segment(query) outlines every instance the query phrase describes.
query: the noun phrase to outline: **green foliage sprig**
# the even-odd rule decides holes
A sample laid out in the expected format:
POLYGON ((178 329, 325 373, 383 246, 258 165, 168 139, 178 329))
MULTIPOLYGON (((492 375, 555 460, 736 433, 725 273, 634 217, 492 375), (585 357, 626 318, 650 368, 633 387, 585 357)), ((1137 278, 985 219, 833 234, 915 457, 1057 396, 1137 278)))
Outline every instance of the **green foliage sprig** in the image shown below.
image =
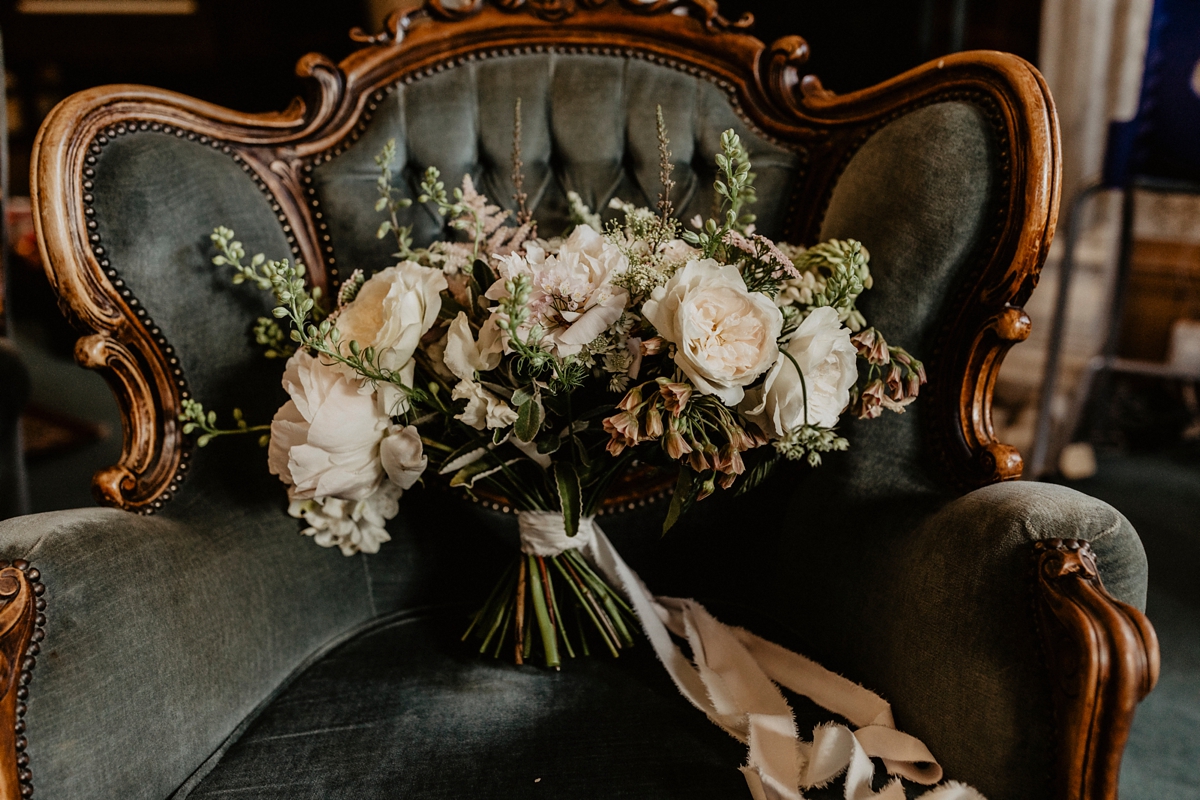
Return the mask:
MULTIPOLYGON (((187 435, 199 430, 203 433, 197 440, 197 447, 204 447, 214 438, 221 436, 246 434, 262 431, 270 431, 270 424, 251 426, 245 421, 242 410, 234 407, 232 414, 237 428, 231 429, 222 429, 217 427, 217 412, 210 411, 206 412, 202 404, 190 399, 183 399, 182 404, 182 412, 178 418, 180 422, 184 422, 183 433, 187 435)), ((269 432, 259 437, 259 446, 266 446, 270 439, 269 432)))
POLYGON ((388 212, 389 218, 381 223, 376 233, 377 238, 382 239, 390 232, 396 237, 398 251, 392 255, 399 259, 407 259, 412 253, 412 225, 406 226, 400 224, 398 215, 400 210, 411 207, 412 200, 402 196, 401 190, 393 185, 393 166, 396 156, 396 142, 394 138, 388 140, 383 149, 374 159, 381 172, 377 179, 377 187, 379 195, 375 205, 376 212, 388 212))
POLYGON ((722 152, 715 155, 719 176, 714 184, 719 206, 718 213, 722 222, 711 219, 706 221, 703 229, 699 232, 685 231, 683 237, 686 242, 701 250, 705 258, 712 258, 724 244, 725 236, 732 229, 744 234, 756 220, 756 215, 742 212, 745 207, 758 201, 754 185, 756 174, 750 171, 751 166, 748 152, 736 133, 731 128, 722 134, 721 142, 722 152))

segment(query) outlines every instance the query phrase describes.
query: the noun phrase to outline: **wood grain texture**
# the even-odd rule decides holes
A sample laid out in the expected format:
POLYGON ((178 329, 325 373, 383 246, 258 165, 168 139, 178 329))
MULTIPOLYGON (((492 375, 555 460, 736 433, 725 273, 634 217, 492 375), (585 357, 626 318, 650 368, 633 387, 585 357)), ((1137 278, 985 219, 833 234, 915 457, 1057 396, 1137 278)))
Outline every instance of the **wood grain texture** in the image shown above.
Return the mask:
POLYGON ((270 197, 297 257, 308 266, 314 283, 328 290, 339 278, 332 247, 322 246, 324 223, 317 218, 319 200, 305 182, 309 170, 352 145, 366 128, 376 104, 397 85, 477 59, 553 50, 639 58, 705 77, 725 91, 747 124, 802 155, 803 171, 790 203, 787 239, 804 243, 815 239, 836 181, 854 153, 876 129, 917 108, 941 101, 973 102, 984 110, 999 145, 998 170, 1003 193, 985 247, 950 300, 934 351, 925 355, 933 381, 923 398, 930 451, 945 482, 963 490, 1020 476, 1021 458, 1015 449, 996 440, 991 418, 991 393, 1005 352, 1028 334, 1029 321, 1020 307, 1031 293, 1052 238, 1058 205, 1059 168, 1058 135, 1051 99, 1038 72, 1018 57, 992 52, 960 53, 911 71, 876 87, 841 96, 825 91, 815 77, 801 75, 809 50, 800 36, 784 36, 769 47, 743 31, 751 20, 728 21, 710 0, 491 0, 451 10, 435 0, 414 13, 392 15, 383 35, 353 34, 366 45, 338 65, 318 54, 307 55, 296 65, 309 90, 282 113, 244 114, 160 89, 128 85, 100 87, 68 97, 49 115, 37 138, 32 192, 39 243, 49 276, 66 314, 86 332, 75 351, 80 364, 104 372, 119 398, 125 430, 121 461, 97 474, 93 488, 100 503, 150 513, 170 497, 186 469, 188 449, 176 419, 187 390, 186 378, 174 365, 170 344, 147 325, 129 292, 116 287, 101 244, 88 238, 87 216, 91 174, 89 163, 107 139, 136 130, 165 130, 212 146, 234 158, 270 197))
POLYGON ((25 561, 19 560, 12 563, 0 562, 0 633, 0 800, 15 800, 32 796, 32 776, 26 751, 27 743, 24 717, 30 682, 43 635, 45 601, 43 597, 46 588, 40 581, 40 573, 25 561))
POLYGON ((1036 596, 1035 604, 1041 637, 1052 682, 1058 753, 1053 783, 1056 800, 1117 800, 1119 768, 1137 704, 1153 689, 1159 676, 1160 658, 1156 635, 1144 613, 1115 599, 1104 589, 1093 552, 1086 541, 1054 539, 1037 543, 1036 596))

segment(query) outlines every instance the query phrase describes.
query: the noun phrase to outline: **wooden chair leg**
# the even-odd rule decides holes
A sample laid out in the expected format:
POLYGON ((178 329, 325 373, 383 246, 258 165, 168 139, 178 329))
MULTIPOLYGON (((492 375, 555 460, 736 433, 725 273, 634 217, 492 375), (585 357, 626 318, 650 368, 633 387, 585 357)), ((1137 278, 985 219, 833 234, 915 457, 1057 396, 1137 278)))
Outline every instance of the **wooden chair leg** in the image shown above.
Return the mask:
POLYGON ((24 719, 29 683, 43 635, 45 601, 42 597, 45 589, 37 569, 31 567, 26 561, 18 560, 11 565, 0 561, 0 616, 0 800, 16 800, 33 795, 32 779, 26 747, 25 724, 24 719))
POLYGON ((1081 540, 1052 539, 1036 544, 1037 563, 1035 601, 1039 631, 1051 674, 1058 753, 1055 780, 1055 797, 1059 800, 1117 800, 1120 765, 1137 704, 1152 690, 1159 676, 1160 660, 1157 636, 1144 613, 1115 599, 1104 589, 1090 544, 1081 540))

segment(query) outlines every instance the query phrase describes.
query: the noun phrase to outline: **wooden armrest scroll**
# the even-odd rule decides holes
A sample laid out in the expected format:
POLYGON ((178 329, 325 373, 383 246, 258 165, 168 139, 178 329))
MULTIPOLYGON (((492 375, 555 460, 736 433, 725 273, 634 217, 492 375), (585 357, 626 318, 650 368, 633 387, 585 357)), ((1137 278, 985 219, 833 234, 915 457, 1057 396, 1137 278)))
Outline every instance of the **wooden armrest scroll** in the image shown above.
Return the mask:
POLYGON ((1153 689, 1159 675, 1159 647, 1153 627, 1142 612, 1112 597, 1103 586, 1093 553, 1087 541, 1054 539, 1037 543, 1036 611, 1042 641, 1051 673, 1058 753, 1054 796, 1060 800, 1117 800, 1119 768, 1137 704, 1153 689))
POLYGON ((0 617, 0 800, 13 800, 32 797, 33 791, 24 720, 29 683, 43 636, 45 601, 42 596, 46 590, 38 571, 26 561, 18 560, 11 564, 0 561, 0 617))

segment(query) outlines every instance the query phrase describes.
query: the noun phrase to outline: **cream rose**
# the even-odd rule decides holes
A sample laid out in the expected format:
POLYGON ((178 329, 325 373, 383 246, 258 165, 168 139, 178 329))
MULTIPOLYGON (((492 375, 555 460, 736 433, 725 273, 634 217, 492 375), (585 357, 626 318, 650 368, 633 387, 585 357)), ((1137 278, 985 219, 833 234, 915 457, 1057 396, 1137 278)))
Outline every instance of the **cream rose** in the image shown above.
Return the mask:
POLYGON ((758 424, 770 436, 781 437, 794 428, 807 424, 824 428, 833 428, 849 403, 849 391, 858 378, 856 352, 849 330, 840 323, 837 312, 828 306, 814 309, 801 324, 785 347, 796 363, 781 353, 762 385, 749 390, 740 408, 747 417, 758 424), (803 385, 797 370, 797 365, 804 376, 803 385), (805 411, 805 393, 808 401, 807 417, 805 411))
MULTIPOLYGON (((365 282, 354 299, 339 312, 335 323, 340 336, 339 348, 342 355, 349 355, 351 341, 357 342, 361 349, 374 348, 380 367, 399 373, 403 383, 411 386, 415 369, 412 359, 422 337, 436 322, 441 306, 441 292, 447 289, 446 276, 439 270, 427 268, 409 260, 380 271, 365 282)), ((406 405, 402 392, 396 387, 383 385, 380 400, 386 414, 402 412, 406 405)))
POLYGON ((497 300, 507 296, 504 282, 522 274, 531 276, 532 288, 529 304, 531 315, 526 327, 538 324, 544 332, 542 343, 558 356, 575 355, 617 321, 629 303, 628 291, 611 283, 614 277, 629 268, 628 260, 621 250, 587 225, 578 225, 567 239, 550 255, 537 243, 526 244, 524 253, 500 258, 497 265, 500 277, 487 292, 488 299, 497 300))
POLYGON ((722 266, 712 259, 690 261, 663 286, 656 289, 643 307, 643 315, 658 331, 662 337, 676 346, 675 362, 701 393, 717 395, 726 405, 735 405, 743 399, 744 388, 774 364, 778 355, 777 341, 783 324, 782 313, 765 294, 748 291, 736 266, 722 266))
POLYGON ((361 392, 362 383, 300 350, 289 359, 282 383, 291 399, 280 408, 272 422, 268 460, 269 470, 289 486, 289 494, 292 499, 335 497, 362 501, 372 494, 382 481, 385 473, 379 457, 379 447, 391 420, 380 410, 373 394, 361 392))

